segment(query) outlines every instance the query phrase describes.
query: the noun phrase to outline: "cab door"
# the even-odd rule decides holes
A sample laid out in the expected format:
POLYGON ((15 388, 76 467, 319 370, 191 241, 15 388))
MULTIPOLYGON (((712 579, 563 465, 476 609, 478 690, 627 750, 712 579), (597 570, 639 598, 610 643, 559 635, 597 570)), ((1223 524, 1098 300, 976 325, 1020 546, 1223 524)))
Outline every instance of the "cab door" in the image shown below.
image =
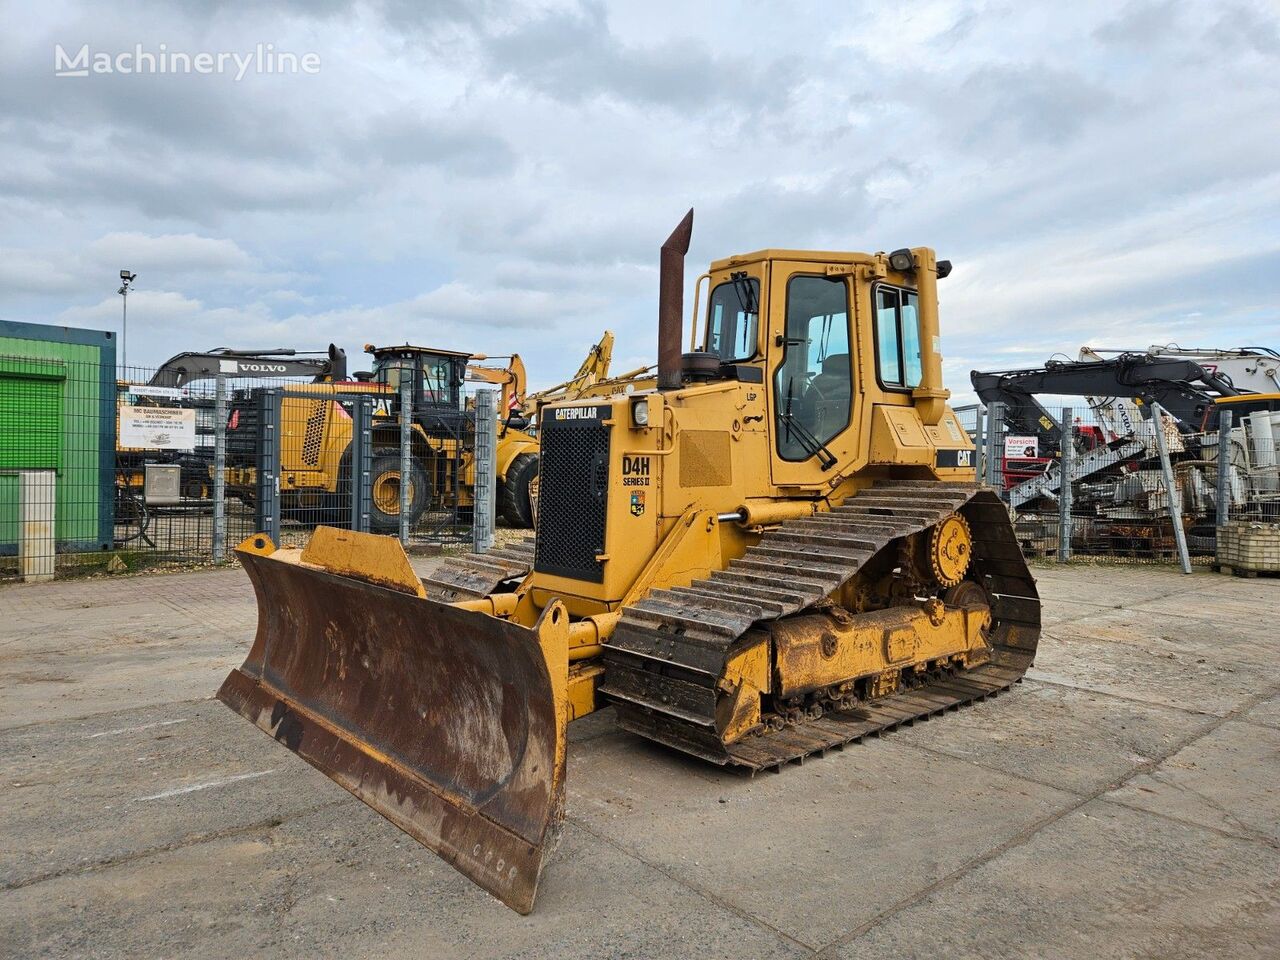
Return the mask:
POLYGON ((839 466, 853 462, 858 449, 856 428, 861 399, 855 383, 857 341, 854 326, 853 281, 845 265, 831 265, 842 273, 828 273, 827 263, 781 261, 772 265, 768 327, 768 397, 772 423, 771 478, 776 486, 805 486, 819 484, 839 474, 839 466))

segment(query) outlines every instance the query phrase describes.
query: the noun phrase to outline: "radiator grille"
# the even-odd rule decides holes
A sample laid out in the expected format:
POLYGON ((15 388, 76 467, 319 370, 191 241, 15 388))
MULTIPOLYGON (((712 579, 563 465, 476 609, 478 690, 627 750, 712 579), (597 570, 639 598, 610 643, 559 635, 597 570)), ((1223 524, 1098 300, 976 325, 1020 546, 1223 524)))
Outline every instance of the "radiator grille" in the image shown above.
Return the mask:
POLYGON ((679 449, 680 465, 680 480, 682 488, 697 487, 726 486, 732 484, 732 470, 729 434, 725 431, 709 430, 690 430, 681 432, 679 449))
POLYGON ((603 566, 595 557, 604 550, 608 485, 610 428, 597 419, 559 421, 550 416, 556 411, 548 410, 544 415, 540 439, 540 472, 535 571, 596 583, 603 581, 603 566))

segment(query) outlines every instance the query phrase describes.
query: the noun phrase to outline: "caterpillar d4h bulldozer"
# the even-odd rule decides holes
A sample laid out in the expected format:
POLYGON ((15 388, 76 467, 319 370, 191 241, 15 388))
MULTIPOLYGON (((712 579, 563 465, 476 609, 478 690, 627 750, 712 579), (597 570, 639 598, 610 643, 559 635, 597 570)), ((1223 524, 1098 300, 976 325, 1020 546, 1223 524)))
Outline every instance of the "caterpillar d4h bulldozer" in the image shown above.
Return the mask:
POLYGON ((1033 659, 1040 630, 1040 604, 1005 508, 993 492, 974 485, 973 446, 951 410, 941 381, 936 284, 951 268, 926 247, 877 254, 764 250, 711 263, 705 313, 694 304, 696 349, 682 354, 682 271, 692 226, 692 210, 661 249, 658 380, 652 390, 547 404, 541 409, 541 493, 535 539, 490 554, 450 559, 420 579, 395 539, 319 528, 305 550, 275 550, 265 538, 250 538, 239 549, 257 592, 260 627, 246 662, 226 679, 219 698, 512 907, 527 913, 564 816, 566 725, 591 711, 611 705, 623 728, 714 764, 757 772, 997 693, 1019 680, 1033 659))

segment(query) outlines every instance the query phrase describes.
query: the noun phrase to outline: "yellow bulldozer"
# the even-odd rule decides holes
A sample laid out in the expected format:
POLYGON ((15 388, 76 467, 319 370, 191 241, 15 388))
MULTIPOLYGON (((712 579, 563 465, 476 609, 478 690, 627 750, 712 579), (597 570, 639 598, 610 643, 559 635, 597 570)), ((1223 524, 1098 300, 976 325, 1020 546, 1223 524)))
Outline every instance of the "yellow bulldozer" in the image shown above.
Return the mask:
MULTIPOLYGON (((412 426, 408 508, 411 527, 427 511, 447 504, 468 512, 473 504, 474 466, 472 447, 473 415, 463 407, 462 385, 468 377, 502 384, 505 399, 515 380, 514 363, 502 372, 468 365, 476 357, 468 353, 407 345, 387 347, 365 346, 373 358, 373 369, 354 380, 336 379, 292 387, 280 403, 280 485, 282 513, 307 519, 333 517, 333 523, 349 511, 350 453, 353 425, 350 409, 355 394, 374 396, 370 528, 379 533, 393 532, 399 527, 401 474, 398 415, 401 383, 406 379, 412 384, 412 426)), ((531 484, 538 472, 538 443, 521 428, 525 420, 501 413, 496 454, 499 514, 512 527, 532 526, 531 484)), ((227 493, 249 501, 256 493, 257 420, 255 398, 243 395, 232 402, 227 427, 227 493)))
POLYGON ((452 558, 420 578, 395 539, 320 527, 304 550, 276 549, 262 536, 238 548, 256 590, 260 621, 252 651, 219 690, 226 704, 335 780, 509 906, 527 913, 564 816, 567 723, 609 705, 623 728, 711 763, 747 771, 770 769, 997 693, 1019 680, 1033 660, 1040 631, 1040 604, 1005 508, 994 492, 975 485, 973 444, 949 407, 942 381, 936 286, 951 268, 925 246, 872 254, 769 249, 712 262, 705 311, 695 310, 696 349, 682 353, 683 265, 692 227, 692 210, 661 249, 657 377, 653 389, 545 404, 540 413, 541 489, 536 539, 484 555, 452 558))

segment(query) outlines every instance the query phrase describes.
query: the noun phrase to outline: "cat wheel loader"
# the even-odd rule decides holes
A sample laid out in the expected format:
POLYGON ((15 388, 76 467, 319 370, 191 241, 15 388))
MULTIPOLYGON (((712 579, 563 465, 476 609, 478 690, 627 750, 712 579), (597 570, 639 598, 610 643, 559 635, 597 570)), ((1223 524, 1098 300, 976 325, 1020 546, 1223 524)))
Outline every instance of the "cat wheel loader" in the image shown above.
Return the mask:
POLYGON ((972 444, 948 404, 941 377, 936 286, 951 266, 923 247, 872 254, 768 249, 711 263, 705 311, 694 308, 698 349, 682 353, 682 270, 692 227, 691 210, 661 249, 657 383, 651 390, 546 404, 540 412, 541 486, 536 538, 507 549, 452 559, 419 578, 396 540, 320 527, 302 550, 273 549, 266 537, 250 538, 238 550, 257 592, 260 626, 245 663, 226 678, 219 699, 395 823, 508 906, 527 913, 564 817, 567 723, 610 705, 623 728, 708 762, 748 772, 770 769, 996 694, 1019 680, 1033 660, 1040 631, 1040 600, 1004 507, 993 491, 976 486, 972 444))

